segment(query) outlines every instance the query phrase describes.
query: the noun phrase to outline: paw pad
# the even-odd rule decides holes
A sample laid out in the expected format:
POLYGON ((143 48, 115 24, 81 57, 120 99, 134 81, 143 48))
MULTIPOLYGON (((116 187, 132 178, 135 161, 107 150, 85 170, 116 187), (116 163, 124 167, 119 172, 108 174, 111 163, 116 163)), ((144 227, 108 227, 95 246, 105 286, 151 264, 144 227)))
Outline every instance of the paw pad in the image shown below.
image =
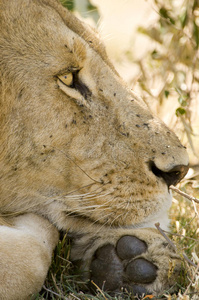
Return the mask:
POLYGON ((133 236, 122 236, 117 243, 116 247, 110 244, 103 246, 96 251, 95 255, 91 264, 91 280, 93 280, 97 286, 107 291, 112 292, 119 292, 122 288, 128 291, 133 291, 133 294, 140 296, 147 293, 146 288, 141 284, 152 283, 156 279, 157 273, 157 267, 149 261, 139 256, 147 251, 147 244, 143 241, 133 236))
POLYGON ((142 258, 137 258, 139 259, 136 259, 127 265, 126 272, 127 275, 129 279, 135 283, 149 283, 153 282, 156 278, 157 274, 157 268, 155 265, 148 261, 142 258))
POLYGON ((147 251, 147 246, 145 242, 133 236, 122 236, 124 237, 120 238, 117 244, 116 249, 117 253, 120 258, 124 260, 127 259, 131 259, 147 251))

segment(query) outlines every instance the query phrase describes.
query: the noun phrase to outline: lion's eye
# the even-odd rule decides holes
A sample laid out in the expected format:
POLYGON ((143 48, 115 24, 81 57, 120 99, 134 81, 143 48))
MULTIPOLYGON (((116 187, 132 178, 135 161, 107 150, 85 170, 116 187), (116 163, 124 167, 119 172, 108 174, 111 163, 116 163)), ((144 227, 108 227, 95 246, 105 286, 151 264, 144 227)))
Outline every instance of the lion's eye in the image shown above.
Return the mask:
POLYGON ((59 75, 58 77, 61 82, 68 86, 71 86, 73 83, 73 73, 69 72, 71 73, 62 74, 64 75, 59 75))

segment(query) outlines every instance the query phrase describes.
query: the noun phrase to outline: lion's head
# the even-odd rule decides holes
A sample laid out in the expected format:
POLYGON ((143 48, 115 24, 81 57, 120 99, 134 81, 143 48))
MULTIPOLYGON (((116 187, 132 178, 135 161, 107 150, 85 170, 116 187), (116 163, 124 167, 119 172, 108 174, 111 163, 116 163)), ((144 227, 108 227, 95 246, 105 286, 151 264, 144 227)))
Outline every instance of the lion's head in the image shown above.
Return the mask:
POLYGON ((165 211, 170 207, 171 197, 168 189, 169 185, 177 183, 187 172, 188 159, 186 151, 177 138, 160 120, 152 115, 147 105, 132 92, 121 79, 108 59, 103 45, 94 31, 73 16, 55 0, 0 0, 1 9, 0 26, 1 30, 0 43, 0 118, 1 122, 0 149, 1 181, 0 180, 1 197, 0 208, 2 213, 14 213, 30 211, 45 215, 60 228, 80 229, 95 224, 102 224, 110 226, 148 226, 158 219, 166 223, 165 211))

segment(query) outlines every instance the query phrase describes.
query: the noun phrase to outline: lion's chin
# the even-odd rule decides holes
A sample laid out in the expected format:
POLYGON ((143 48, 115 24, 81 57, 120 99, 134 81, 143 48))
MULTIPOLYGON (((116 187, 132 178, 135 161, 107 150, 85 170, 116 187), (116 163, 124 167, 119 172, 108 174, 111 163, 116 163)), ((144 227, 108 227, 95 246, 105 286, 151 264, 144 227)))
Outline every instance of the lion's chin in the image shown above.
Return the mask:
POLYGON ((167 230, 169 226, 169 219, 167 215, 171 205, 172 201, 172 195, 169 193, 166 194, 164 193, 154 199, 150 201, 152 208, 148 212, 143 209, 137 205, 136 211, 130 208, 124 211, 121 209, 114 209, 111 207, 96 209, 90 213, 90 208, 84 208, 83 212, 81 208, 73 207, 69 208, 64 201, 49 201, 47 207, 47 211, 45 206, 43 210, 38 212, 50 220, 50 222, 56 225, 59 230, 82 231, 86 231, 93 230, 94 227, 97 230, 101 228, 148 228, 146 227, 155 228, 155 223, 160 223, 161 228, 167 230))

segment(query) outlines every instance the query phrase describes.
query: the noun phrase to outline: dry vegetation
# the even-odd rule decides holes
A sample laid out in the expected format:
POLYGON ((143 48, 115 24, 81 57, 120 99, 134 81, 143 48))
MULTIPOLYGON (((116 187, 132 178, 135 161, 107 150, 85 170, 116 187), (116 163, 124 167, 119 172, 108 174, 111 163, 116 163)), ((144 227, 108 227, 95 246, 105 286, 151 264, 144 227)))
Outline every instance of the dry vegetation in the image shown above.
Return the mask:
MULTIPOLYGON (((198 57, 199 35, 199 0, 172 1, 154 0, 153 3, 155 9, 159 15, 158 21, 149 28, 139 28, 139 32, 148 36, 153 42, 154 48, 148 52, 145 58, 137 62, 140 67, 140 71, 139 82, 141 89, 142 96, 149 102, 152 100, 156 102, 157 110, 161 110, 165 101, 172 101, 173 113, 176 119, 174 125, 178 124, 179 132, 184 141, 192 150, 193 155, 197 155, 194 145, 194 133, 192 127, 192 119, 199 86, 199 61, 198 57), (154 96, 154 83, 156 87, 156 91, 154 96)), ((186 272, 181 277, 178 283, 179 291, 176 295, 171 295, 167 292, 157 298, 150 296, 142 299, 195 300, 199 300, 199 203, 192 198, 195 197, 199 199, 199 166, 194 166, 191 173, 178 187, 182 191, 189 195, 189 197, 180 195, 178 192, 173 191, 174 198, 173 205, 170 212, 171 220, 171 233, 164 232, 175 245, 177 252, 181 255, 184 267, 186 272), (183 253, 189 258, 185 260, 183 253)), ((42 291, 35 299, 123 299, 121 296, 115 297, 111 297, 99 289, 97 295, 93 296, 89 294, 86 285, 82 282, 79 275, 69 261, 70 246, 65 234, 56 249, 54 259, 46 281, 42 291)), ((126 295, 125 299, 133 299, 132 295, 126 295)), ((130 59, 130 49, 126 56, 130 59)))

